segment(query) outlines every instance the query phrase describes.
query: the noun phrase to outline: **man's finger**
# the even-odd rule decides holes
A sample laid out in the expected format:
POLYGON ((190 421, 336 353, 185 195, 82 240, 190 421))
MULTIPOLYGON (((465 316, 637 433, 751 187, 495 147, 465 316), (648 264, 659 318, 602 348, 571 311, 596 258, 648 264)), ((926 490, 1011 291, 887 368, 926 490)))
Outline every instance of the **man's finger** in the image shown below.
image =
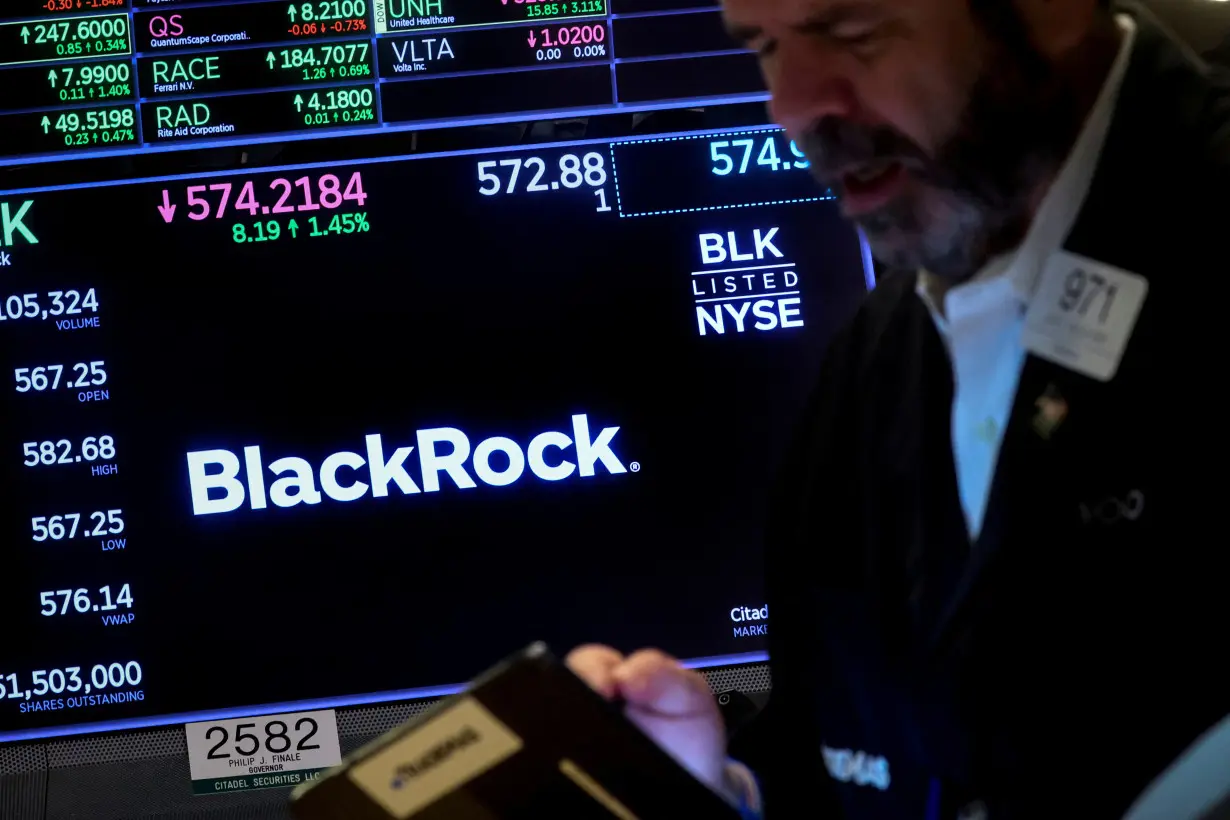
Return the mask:
POLYGON ((613 672, 625 660, 620 653, 610 647, 594 644, 581 646, 569 653, 564 661, 570 670, 584 681, 593 689, 608 700, 614 698, 619 691, 613 672))
POLYGON ((630 656, 612 671, 620 693, 629 704, 664 715, 687 716, 711 713, 715 708, 711 692, 702 676, 681 666, 677 660, 657 650, 642 650, 630 656))

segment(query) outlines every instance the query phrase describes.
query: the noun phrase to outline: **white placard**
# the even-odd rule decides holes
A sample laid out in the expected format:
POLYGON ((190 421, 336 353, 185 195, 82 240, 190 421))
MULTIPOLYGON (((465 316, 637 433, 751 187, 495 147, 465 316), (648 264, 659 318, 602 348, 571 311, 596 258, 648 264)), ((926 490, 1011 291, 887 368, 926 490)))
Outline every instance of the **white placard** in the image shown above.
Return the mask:
POLYGON ((1030 303, 1022 337, 1023 346, 1029 352, 1100 381, 1109 381, 1115 374, 1148 291, 1148 281, 1136 274, 1065 252, 1058 252, 1051 257, 1043 270, 1039 286, 1030 303))
POLYGON ((319 771, 340 764, 341 757, 335 710, 320 710, 185 724, 190 769, 194 793, 209 794, 296 785, 312 780, 319 771))

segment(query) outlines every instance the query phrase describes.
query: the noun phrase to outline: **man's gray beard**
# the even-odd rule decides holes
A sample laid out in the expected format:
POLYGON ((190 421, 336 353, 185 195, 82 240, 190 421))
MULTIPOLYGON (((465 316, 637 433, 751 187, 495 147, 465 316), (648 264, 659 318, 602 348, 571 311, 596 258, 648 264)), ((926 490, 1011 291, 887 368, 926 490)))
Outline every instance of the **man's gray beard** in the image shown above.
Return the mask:
POLYGON ((985 203, 959 191, 931 189, 926 205, 909 196, 903 196, 880 210, 857 220, 865 235, 875 257, 890 269, 908 271, 923 270, 952 281, 962 281, 970 277, 986 263, 991 236, 1003 228, 1002 219, 996 219, 985 203), (925 230, 918 209, 929 206, 931 212, 926 215, 928 226, 925 230))

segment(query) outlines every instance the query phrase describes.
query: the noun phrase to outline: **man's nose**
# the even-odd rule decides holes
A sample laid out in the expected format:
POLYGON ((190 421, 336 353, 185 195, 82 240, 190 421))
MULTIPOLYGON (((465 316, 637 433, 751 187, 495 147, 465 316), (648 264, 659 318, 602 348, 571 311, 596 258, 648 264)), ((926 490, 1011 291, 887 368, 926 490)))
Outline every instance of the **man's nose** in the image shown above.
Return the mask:
POLYGON ((839 70, 837 57, 810 43, 791 46, 781 45, 771 69, 766 72, 766 80, 771 94, 770 113, 774 120, 785 128, 792 138, 798 140, 817 122, 827 117, 853 119, 857 103, 853 86, 848 77, 839 70))

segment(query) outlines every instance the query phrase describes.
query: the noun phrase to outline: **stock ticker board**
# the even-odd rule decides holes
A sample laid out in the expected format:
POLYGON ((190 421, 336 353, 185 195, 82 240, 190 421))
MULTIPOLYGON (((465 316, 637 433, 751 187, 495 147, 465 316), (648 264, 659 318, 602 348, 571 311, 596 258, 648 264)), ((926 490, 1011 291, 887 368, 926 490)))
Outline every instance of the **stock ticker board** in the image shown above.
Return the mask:
POLYGON ((317 135, 495 121, 527 114, 593 114, 660 107, 696 100, 763 100, 763 89, 754 58, 727 38, 714 0, 249 0, 4 0, 0 14, 0 163, 145 150, 166 150, 231 140, 251 143, 317 135))
POLYGON ((768 631, 757 552, 772 469, 811 388, 825 343, 871 285, 859 237, 810 177, 807 158, 780 128, 761 128, 570 142, 85 182, 0 191, 0 480, 7 494, 0 535, 9 546, 0 578, 0 743, 69 732, 158 724, 230 707, 305 701, 338 706, 457 682, 534 639, 562 649, 592 639, 627 648, 654 644, 687 659, 711 659, 764 651, 768 631), (119 214, 137 252, 116 235, 119 214))

